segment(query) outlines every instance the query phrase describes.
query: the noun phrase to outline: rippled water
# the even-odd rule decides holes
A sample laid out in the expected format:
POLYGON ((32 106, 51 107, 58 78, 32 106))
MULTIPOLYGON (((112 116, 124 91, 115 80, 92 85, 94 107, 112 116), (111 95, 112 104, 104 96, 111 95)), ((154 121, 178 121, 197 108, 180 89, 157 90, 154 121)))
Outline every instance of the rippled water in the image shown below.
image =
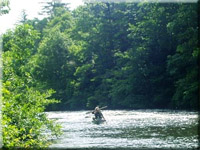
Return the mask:
POLYGON ((59 139, 54 140, 54 144, 50 146, 53 148, 92 148, 96 147, 105 148, 184 148, 198 148, 198 114, 195 112, 172 111, 152 110, 121 111, 121 110, 112 111, 108 110, 104 110, 103 113, 107 121, 105 123, 98 125, 92 123, 92 114, 87 114, 86 111, 74 111, 52 112, 48 112, 48 117, 56 119, 62 125, 62 129, 64 133, 59 139))

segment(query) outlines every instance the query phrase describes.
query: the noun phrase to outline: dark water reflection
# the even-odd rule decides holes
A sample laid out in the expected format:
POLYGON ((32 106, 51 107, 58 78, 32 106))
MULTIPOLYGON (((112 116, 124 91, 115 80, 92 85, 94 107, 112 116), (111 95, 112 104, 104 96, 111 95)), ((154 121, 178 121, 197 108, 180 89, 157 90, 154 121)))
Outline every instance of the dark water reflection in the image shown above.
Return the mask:
POLYGON ((184 148, 194 148, 198 147, 198 142, 197 138, 198 134, 198 113, 194 112, 174 111, 150 110, 123 111, 119 110, 114 111, 104 110, 103 113, 107 121, 106 123, 98 125, 92 123, 91 121, 92 115, 85 113, 88 111, 74 111, 70 112, 66 111, 60 112, 48 112, 48 117, 56 119, 62 125, 62 129, 64 133, 59 139, 55 140, 53 145, 50 147, 63 148, 90 148, 94 147, 109 148, 184 148))

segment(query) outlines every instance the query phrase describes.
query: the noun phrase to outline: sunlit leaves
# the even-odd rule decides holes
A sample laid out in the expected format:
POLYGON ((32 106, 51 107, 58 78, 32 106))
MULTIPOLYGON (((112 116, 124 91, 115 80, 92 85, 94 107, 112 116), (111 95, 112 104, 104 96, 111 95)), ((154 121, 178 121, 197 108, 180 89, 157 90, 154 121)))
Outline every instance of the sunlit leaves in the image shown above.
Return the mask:
POLYGON ((3 54, 3 62, 4 66, 3 71, 4 78, 3 79, 3 87, 2 91, 3 95, 3 107, 2 105, 3 121, 2 123, 3 127, 3 135, 4 147, 9 148, 17 147, 26 148, 32 148, 45 147, 49 145, 48 141, 47 136, 42 135, 42 129, 46 127, 47 128, 52 131, 51 135, 55 135, 54 131, 58 131, 60 127, 53 123, 48 120, 44 112, 45 108, 48 104, 54 103, 58 103, 58 101, 50 98, 54 91, 52 90, 42 91, 38 91, 36 86, 37 84, 32 75, 29 71, 29 61, 32 56, 35 43, 39 36, 39 33, 33 29, 33 27, 27 24, 18 26, 12 33, 11 31, 5 36, 7 43, 4 43, 6 47, 6 50, 3 54))

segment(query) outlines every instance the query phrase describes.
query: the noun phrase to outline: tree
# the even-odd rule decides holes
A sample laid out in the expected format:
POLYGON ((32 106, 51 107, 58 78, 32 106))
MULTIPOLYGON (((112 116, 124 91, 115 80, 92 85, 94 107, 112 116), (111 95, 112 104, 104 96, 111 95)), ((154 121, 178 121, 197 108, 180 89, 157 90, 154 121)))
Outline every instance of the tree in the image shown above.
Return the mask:
POLYGON ((0 15, 7 14, 8 13, 10 9, 9 4, 10 3, 9 0, 2 0, 0 3, 0 15))
POLYGON ((69 49, 73 42, 70 38, 70 29, 73 23, 71 19, 70 15, 67 11, 66 13, 61 15, 62 16, 56 16, 49 22, 44 30, 43 36, 44 34, 44 36, 39 45, 37 52, 31 62, 32 66, 32 73, 34 74, 35 78, 41 81, 45 81, 45 83, 47 83, 45 87, 43 85, 43 88, 51 88, 56 90, 54 91, 57 91, 54 95, 55 98, 61 100, 62 104, 60 105, 64 108, 67 106, 63 105, 63 103, 67 98, 70 94, 71 93, 65 90, 70 86, 70 83, 71 77, 73 74, 73 68, 71 64, 71 60, 70 56, 69 49))
MULTIPOLYGON (((197 74, 195 62, 200 51, 195 47, 197 30, 195 22, 196 16, 194 4, 162 3, 88 3, 72 11, 67 10, 65 6, 61 4, 61 1, 53 3, 53 1, 48 3, 46 9, 51 17, 44 18, 43 20, 30 20, 26 21, 41 33, 40 38, 36 40, 35 48, 30 52, 32 56, 28 62, 28 66, 24 69, 31 71, 31 75, 37 81, 37 89, 44 91, 51 88, 57 92, 52 95, 52 98, 58 99, 62 102, 57 105, 52 104, 48 109, 81 109, 92 108, 96 105, 107 105, 111 108, 126 108, 130 109, 137 108, 176 108, 184 109, 195 108, 196 103, 195 99, 195 95, 197 87, 197 74)), ((9 52, 9 48, 12 44, 13 35, 11 30, 4 37, 4 50, 9 52)))
POLYGON ((21 19, 20 17, 19 23, 25 24, 26 22, 27 24, 28 19, 27 18, 28 14, 27 16, 26 10, 22 10, 21 15, 21 19))
POLYGON ((3 119, 2 117, 3 135, 4 147, 9 148, 17 147, 26 148, 32 148, 45 147, 49 145, 48 136, 43 135, 42 131, 47 129, 51 131, 50 135, 57 135, 61 134, 59 125, 53 123, 53 120, 48 120, 46 115, 44 112, 45 108, 48 104, 57 102, 59 102, 55 100, 50 98, 53 93, 53 90, 39 91, 37 89, 37 85, 41 83, 36 82, 30 72, 28 65, 27 65, 31 56, 34 45, 39 33, 30 26, 26 24, 15 27, 17 28, 13 32, 9 32, 10 37, 8 41, 7 50, 3 54, 3 66, 4 64, 3 73, 3 104, 2 109, 3 119))
POLYGON ((48 2, 42 2, 44 5, 41 13, 39 14, 42 15, 46 15, 51 18, 54 18, 52 17, 56 16, 62 12, 58 11, 58 8, 63 8, 64 12, 67 11, 69 11, 68 4, 66 3, 62 3, 62 0, 52 0, 48 2))
POLYGON ((194 4, 181 4, 178 9, 178 13, 174 14, 173 18, 177 18, 176 19, 168 23, 168 29, 169 33, 173 35, 173 37, 174 41, 178 41, 176 43, 176 50, 174 54, 168 56, 168 62, 167 60, 168 66, 168 71, 173 78, 174 82, 175 90, 174 94, 172 98, 172 104, 173 108, 184 109, 197 109, 198 107, 198 67, 197 60, 199 53, 199 49, 197 46, 198 37, 197 34, 198 30, 197 23, 197 11, 196 13, 197 6, 194 4))

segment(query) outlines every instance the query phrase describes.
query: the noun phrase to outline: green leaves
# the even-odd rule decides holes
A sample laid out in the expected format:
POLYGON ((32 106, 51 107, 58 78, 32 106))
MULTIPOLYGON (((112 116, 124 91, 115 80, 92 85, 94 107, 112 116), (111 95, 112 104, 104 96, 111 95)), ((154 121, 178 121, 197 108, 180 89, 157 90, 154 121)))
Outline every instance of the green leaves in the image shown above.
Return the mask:
POLYGON ((10 32, 3 37, 6 37, 7 43, 5 43, 7 51, 3 52, 3 62, 4 66, 3 71, 4 78, 3 79, 3 104, 2 108, 3 120, 2 124, 3 126, 3 135, 4 147, 9 148, 17 147, 26 148, 32 148, 45 147, 49 145, 47 138, 41 132, 44 127, 49 128, 51 125, 52 136, 58 129, 54 123, 48 120, 44 112, 45 108, 48 104, 54 103, 58 103, 59 101, 50 98, 54 91, 52 90, 43 91, 39 91, 35 80, 30 72, 29 67, 29 61, 33 54, 32 52, 34 48, 35 42, 38 38, 39 33, 34 30, 32 26, 26 24, 24 25, 18 26, 14 32, 10 32))
POLYGON ((3 64, 4 62, 3 79, 3 126, 5 145, 7 147, 17 146, 20 147, 42 147, 48 145, 47 136, 41 135, 41 131, 51 130, 51 136, 56 136, 61 133, 60 126, 47 119, 44 109, 52 110, 83 109, 95 107, 97 105, 105 105, 113 109, 118 108, 122 109, 155 108, 167 108, 192 109, 197 108, 197 91, 198 87, 197 70, 197 59, 199 52, 197 45, 197 21, 196 6, 192 4, 162 3, 97 3, 87 4, 78 8, 72 12, 68 11, 63 4, 57 3, 49 3, 46 9, 51 16, 42 20, 38 20, 26 21, 35 27, 25 24, 17 27, 14 31, 9 31, 4 36, 4 43, 3 64))
POLYGON ((173 15, 173 17, 178 19, 172 21, 168 27, 172 33, 176 33, 172 35, 176 40, 177 38, 176 47, 176 51, 173 55, 168 57, 168 68, 167 68, 169 72, 174 79, 175 91, 172 100, 172 105, 173 107, 181 109, 186 108, 193 109, 198 107, 197 94, 198 89, 197 87, 198 83, 197 74, 197 59, 198 51, 199 51, 197 47, 197 22, 195 21, 197 18, 196 5, 187 4, 181 4, 178 9, 178 13, 173 15), (191 25, 191 21, 193 22, 191 25), (192 9, 189 11, 187 10, 192 9))

